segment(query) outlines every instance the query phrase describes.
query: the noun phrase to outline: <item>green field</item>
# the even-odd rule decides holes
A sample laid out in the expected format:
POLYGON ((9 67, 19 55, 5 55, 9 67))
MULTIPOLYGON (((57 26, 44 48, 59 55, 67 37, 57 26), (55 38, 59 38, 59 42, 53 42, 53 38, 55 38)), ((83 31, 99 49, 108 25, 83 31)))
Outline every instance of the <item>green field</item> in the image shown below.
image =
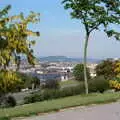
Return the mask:
MULTIPOLYGON (((69 97, 53 100, 49 101, 39 102, 31 104, 21 105, 23 106, 17 106, 13 108, 11 108, 5 109, 6 112, 9 117, 13 117, 26 116, 35 115, 39 113, 54 111, 56 111, 63 108, 67 108, 75 106, 87 105, 92 104, 97 104, 101 103, 114 102, 119 99, 120 99, 120 94, 118 91, 117 93, 113 93, 97 94, 81 95, 69 97)), ((5 117, 5 111, 4 113, 3 109, 0 109, 0 117, 5 117)))

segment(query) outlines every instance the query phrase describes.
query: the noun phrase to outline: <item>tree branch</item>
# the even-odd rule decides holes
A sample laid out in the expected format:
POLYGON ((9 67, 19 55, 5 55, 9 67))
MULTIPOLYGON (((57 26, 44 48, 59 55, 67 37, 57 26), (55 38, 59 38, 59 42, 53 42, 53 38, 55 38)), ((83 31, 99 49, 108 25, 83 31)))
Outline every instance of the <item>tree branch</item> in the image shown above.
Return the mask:
POLYGON ((102 23, 99 23, 93 27, 89 32, 90 34, 94 29, 98 29, 96 28, 102 23))

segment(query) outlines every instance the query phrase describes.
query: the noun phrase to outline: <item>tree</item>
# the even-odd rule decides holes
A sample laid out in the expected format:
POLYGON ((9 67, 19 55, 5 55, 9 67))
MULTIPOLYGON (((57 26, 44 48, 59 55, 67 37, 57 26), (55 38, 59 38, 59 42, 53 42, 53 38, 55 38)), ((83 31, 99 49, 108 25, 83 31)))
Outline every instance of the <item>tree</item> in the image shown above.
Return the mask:
POLYGON ((98 30, 100 29, 105 31, 109 37, 113 36, 117 39, 119 39, 120 38, 120 34, 117 32, 112 28, 110 28, 111 24, 120 24, 119 13, 120 15, 120 8, 119 10, 120 5, 120 1, 118 0, 63 0, 64 7, 65 9, 69 9, 71 10, 71 14, 72 18, 79 19, 84 26, 85 30, 85 37, 84 54, 84 74, 85 86, 86 94, 88 94, 88 89, 87 74, 87 70, 86 66, 87 62, 87 50, 89 38, 91 34, 94 30, 98 30))
POLYGON ((33 83, 35 88, 40 88, 40 79, 37 77, 33 77, 32 83, 33 83))
POLYGON ((32 47, 35 43, 36 42, 29 38, 31 38, 39 36, 39 32, 35 32, 29 29, 29 24, 39 23, 39 14, 32 12, 27 16, 25 17, 23 13, 18 14, 20 15, 9 16, 8 13, 11 7, 10 5, 1 10, 0 13, 0 67, 4 69, 0 71, 0 86, 1 92, 6 93, 12 91, 19 80, 20 80, 18 75, 15 72, 11 71, 8 70, 10 64, 14 63, 17 65, 17 69, 15 70, 18 70, 20 65, 20 62, 23 56, 25 56, 30 64, 34 65, 35 61, 35 56, 34 58, 32 47))
MULTIPOLYGON (((77 64, 74 69, 73 72, 73 74, 74 76, 77 81, 83 81, 84 79, 84 65, 82 64, 77 64)), ((90 73, 88 67, 87 70, 87 78, 90 79, 90 73)))
POLYGON ((120 78, 120 60, 116 60, 114 63, 114 72, 117 78, 120 78))
POLYGON ((29 75, 22 73, 17 72, 17 74, 21 79, 21 83, 16 85, 16 91, 21 91, 21 89, 30 88, 32 88, 32 84, 33 78, 31 75, 29 75))
POLYGON ((39 32, 33 32, 32 30, 28 29, 29 24, 33 23, 37 23, 39 20, 39 14, 33 13, 35 12, 30 12, 30 13, 26 18, 23 13, 22 13, 18 15, 12 16, 8 16, 8 14, 5 15, 5 17, 1 17, 0 20, 1 22, 2 20, 2 24, 0 24, 0 42, 2 42, 3 43, 1 47, 0 48, 0 65, 4 67, 5 70, 9 66, 11 62, 16 64, 17 66, 17 70, 19 69, 21 58, 22 56, 26 56, 29 63, 33 65, 34 65, 34 61, 35 57, 34 58, 32 47, 35 43, 35 41, 31 40, 30 39, 30 38, 35 36, 39 36, 39 32))
POLYGON ((21 73, 18 72, 17 74, 21 79, 21 83, 17 84, 16 86, 16 90, 19 91, 22 89, 28 88, 32 89, 32 84, 34 86, 33 90, 35 88, 39 88, 40 86, 40 80, 36 77, 33 76, 29 74, 21 73))
POLYGON ((16 72, 4 70, 3 70, 1 71, 0 72, 0 95, 4 95, 2 96, 6 95, 6 93, 12 92, 16 89, 16 85, 21 83, 21 79, 16 73, 16 72))
POLYGON ((101 76, 101 75, 105 77, 106 79, 110 79, 116 76, 115 71, 115 63, 114 65, 115 62, 111 60, 103 60, 101 63, 96 66, 96 72, 97 76, 101 76))

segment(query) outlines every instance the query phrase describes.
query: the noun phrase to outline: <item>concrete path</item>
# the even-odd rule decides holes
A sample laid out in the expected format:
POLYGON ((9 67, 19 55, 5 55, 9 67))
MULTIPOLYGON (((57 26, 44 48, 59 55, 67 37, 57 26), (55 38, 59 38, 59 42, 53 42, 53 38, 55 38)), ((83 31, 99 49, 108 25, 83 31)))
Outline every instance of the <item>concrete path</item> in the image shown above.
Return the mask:
POLYGON ((118 102, 116 103, 114 103, 102 105, 95 105, 87 107, 79 107, 71 109, 66 110, 56 113, 52 113, 39 116, 35 117, 33 117, 22 119, 25 120, 120 120, 120 103, 118 102))

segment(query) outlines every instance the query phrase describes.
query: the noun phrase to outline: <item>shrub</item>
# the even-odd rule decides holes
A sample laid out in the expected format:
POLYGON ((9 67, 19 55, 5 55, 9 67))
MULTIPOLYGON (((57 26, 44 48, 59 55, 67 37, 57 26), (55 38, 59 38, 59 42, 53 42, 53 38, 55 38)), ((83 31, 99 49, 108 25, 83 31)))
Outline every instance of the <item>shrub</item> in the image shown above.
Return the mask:
MULTIPOLYGON (((45 90, 35 94, 33 94, 29 96, 24 99, 25 101, 25 103, 31 103, 40 101, 49 100, 60 98, 71 96, 77 95, 85 93, 84 82, 81 82, 80 85, 73 87, 68 87, 61 89, 45 89, 45 90)), ((109 84, 108 80, 107 80, 102 76, 98 76, 100 77, 97 77, 89 81, 89 91, 90 93, 94 92, 98 92, 102 93, 109 88, 109 84)))
POLYGON ((24 98, 24 103, 29 104, 27 103, 32 103, 40 101, 49 100, 53 99, 62 98, 64 97, 76 95, 84 93, 85 89, 84 91, 84 84, 83 83, 79 85, 80 86, 66 88, 60 89, 62 90, 56 89, 47 89, 42 92, 35 94, 29 96, 24 98))
POLYGON ((45 84, 45 88, 52 89, 59 89, 60 85, 59 86, 59 81, 57 80, 47 80, 45 84))
POLYGON ((120 78, 116 78, 112 80, 109 80, 110 89, 111 88, 112 88, 116 90, 116 91, 120 91, 120 78))
POLYGON ((13 107, 16 106, 16 99, 12 96, 8 96, 7 99, 7 103, 9 107, 13 107))
POLYGON ((28 103, 32 103, 42 101, 44 100, 41 94, 33 94, 28 97, 25 97, 24 99, 24 103, 27 104, 28 103))
POLYGON ((116 66, 114 61, 108 59, 106 60, 101 61, 101 63, 99 63, 96 67, 96 72, 97 76, 101 76, 101 75, 105 77, 106 79, 110 79, 116 76, 115 70, 115 66, 116 66))
POLYGON ((83 94, 85 90, 84 86, 84 82, 81 82, 80 85, 74 87, 70 87, 66 88, 63 89, 61 94, 63 94, 61 96, 63 97, 76 95, 81 94, 83 94))
POLYGON ((61 97, 59 95, 61 91, 60 90, 56 90, 52 89, 54 90, 46 90, 43 92, 43 96, 44 100, 48 100, 56 98, 57 98, 61 97))
POLYGON ((10 120, 10 118, 6 117, 0 117, 0 120, 10 120))
POLYGON ((99 76, 94 78, 90 81, 89 82, 89 92, 98 92, 102 93, 106 90, 109 89, 109 81, 104 78, 104 76, 99 76))
POLYGON ((2 98, 1 96, 0 106, 3 107, 12 107, 16 106, 17 103, 16 102, 15 98, 12 96, 3 96, 2 98))

